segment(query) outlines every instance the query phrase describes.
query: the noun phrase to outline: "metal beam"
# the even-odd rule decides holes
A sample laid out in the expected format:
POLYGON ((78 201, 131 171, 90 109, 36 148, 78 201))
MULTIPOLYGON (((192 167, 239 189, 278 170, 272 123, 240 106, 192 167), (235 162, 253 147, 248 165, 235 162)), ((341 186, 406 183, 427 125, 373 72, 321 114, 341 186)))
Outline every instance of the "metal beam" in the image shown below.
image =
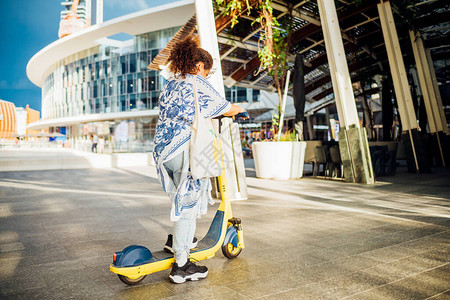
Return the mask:
POLYGON ((242 42, 239 37, 237 37, 229 35, 219 34, 217 38, 218 42, 220 43, 229 45, 234 46, 256 52, 258 52, 258 46, 247 43, 242 42))
MULTIPOLYGON (((293 9, 292 12, 292 16, 300 18, 308 22, 317 26, 320 26, 320 20, 319 20, 315 18, 308 12, 304 10, 300 9, 293 9)), ((286 6, 282 5, 272 2, 271 7, 276 10, 280 11, 284 13, 288 13, 290 9, 286 6)))

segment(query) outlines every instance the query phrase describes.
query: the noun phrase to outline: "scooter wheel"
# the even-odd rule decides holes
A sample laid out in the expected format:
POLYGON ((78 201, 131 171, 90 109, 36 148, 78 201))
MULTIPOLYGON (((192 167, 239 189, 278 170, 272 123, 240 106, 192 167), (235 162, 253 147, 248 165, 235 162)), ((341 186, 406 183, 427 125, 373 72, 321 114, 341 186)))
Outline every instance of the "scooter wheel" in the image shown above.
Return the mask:
POLYGON ((222 247, 222 251, 225 257, 232 259, 236 258, 241 252, 242 250, 242 248, 234 247, 234 245, 230 243, 227 244, 223 246, 222 247))
POLYGON ((136 278, 132 278, 122 275, 120 275, 118 274, 119 279, 123 282, 128 285, 135 285, 141 282, 146 276, 146 275, 141 276, 136 278))

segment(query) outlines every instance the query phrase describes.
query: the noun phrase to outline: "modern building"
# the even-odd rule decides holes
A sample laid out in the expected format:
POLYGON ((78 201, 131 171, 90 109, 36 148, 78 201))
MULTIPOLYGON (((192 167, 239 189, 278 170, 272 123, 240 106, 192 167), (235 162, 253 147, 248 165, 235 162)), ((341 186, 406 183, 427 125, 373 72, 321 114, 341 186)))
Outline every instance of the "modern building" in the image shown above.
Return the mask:
MULTIPOLYGON (((92 25, 91 24, 91 10, 92 12, 91 4, 91 0, 79 0, 78 6, 77 7, 76 12, 78 16, 81 21, 88 26, 92 25)), ((72 6, 74 2, 73 0, 62 0, 60 4, 64 7, 60 14, 60 19, 62 20, 71 12, 72 6)))
MULTIPOLYGON (((141 11, 97 24, 56 41, 46 47, 33 56, 27 65, 27 75, 32 82, 42 88, 42 119, 29 126, 33 129, 50 128, 67 127, 66 133, 73 147, 80 149, 87 149, 91 136, 95 133, 105 140, 106 148, 112 151, 151 151, 158 112, 158 97, 165 80, 156 71, 148 70, 147 66, 178 30, 195 13, 194 0, 185 0, 141 11), (131 38, 124 41, 115 40, 113 36, 120 33, 126 33, 131 38)), ((226 90, 227 98, 234 102, 258 102, 260 98, 260 91, 241 87, 233 87, 226 90)))
POLYGON ((14 103, 0 99, 0 140, 8 140, 13 139, 13 137, 16 132, 16 120, 15 107, 14 103))
POLYGON ((0 141, 14 140, 17 137, 21 137, 28 138, 33 136, 37 136, 39 132, 36 130, 32 130, 27 128, 28 124, 38 121, 40 117, 39 111, 33 110, 27 104, 26 108, 20 107, 16 107, 13 102, 6 101, 0 99, 0 141))

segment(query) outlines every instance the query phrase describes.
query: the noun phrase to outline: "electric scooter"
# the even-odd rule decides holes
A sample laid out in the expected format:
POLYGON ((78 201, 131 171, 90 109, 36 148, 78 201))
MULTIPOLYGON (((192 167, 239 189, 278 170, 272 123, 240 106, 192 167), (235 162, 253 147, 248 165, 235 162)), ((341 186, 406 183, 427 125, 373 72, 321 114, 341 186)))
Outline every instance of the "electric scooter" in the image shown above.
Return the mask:
MULTIPOLYGON (((225 164, 222 151, 220 150, 223 169, 221 176, 218 177, 221 196, 221 202, 213 219, 207 234, 198 243, 196 248, 191 249, 190 258, 196 261, 200 261, 214 257, 217 251, 221 249, 225 257, 232 259, 236 258, 245 247, 243 236, 243 228, 240 219, 233 217, 227 186, 225 164)), ((113 262, 110 266, 110 271, 118 275, 119 279, 126 284, 133 285, 140 283, 147 275, 171 268, 175 260, 172 254, 168 253, 163 250, 155 252, 151 252, 147 247, 136 245, 131 245, 113 254, 113 262)), ((248 118, 248 113, 244 112, 235 116, 236 117, 248 118)), ((220 149, 222 150, 221 140, 219 136, 219 141, 220 149)))

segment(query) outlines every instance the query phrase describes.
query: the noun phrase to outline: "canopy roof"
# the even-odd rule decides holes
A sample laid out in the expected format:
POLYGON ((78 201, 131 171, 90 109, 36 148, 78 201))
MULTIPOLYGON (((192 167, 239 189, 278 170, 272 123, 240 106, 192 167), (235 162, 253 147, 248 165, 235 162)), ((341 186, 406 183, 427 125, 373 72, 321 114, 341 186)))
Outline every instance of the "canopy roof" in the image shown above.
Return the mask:
MULTIPOLYGON (((353 83, 377 74, 386 75, 390 73, 377 7, 379 0, 354 1, 350 0, 338 0, 336 5, 350 73, 353 83)), ((289 7, 293 8, 293 22, 292 45, 289 55, 292 66, 296 54, 303 54, 305 63, 305 84, 307 101, 327 101, 327 96, 333 92, 319 15, 317 1, 283 0, 274 0, 272 6, 274 15, 282 23, 287 22, 289 7)), ((257 24, 252 24, 256 16, 253 9, 250 15, 243 13, 238 24, 231 28, 231 17, 220 15, 216 17, 216 23, 224 82, 229 86, 234 85, 264 90, 275 91, 272 77, 265 71, 257 72, 261 64, 257 55, 260 30, 257 24)), ((410 0, 408 1, 391 1, 398 33, 406 67, 415 64, 408 32, 409 28, 414 28, 422 33, 425 39, 425 47, 429 48, 434 61, 448 59, 450 40, 450 2, 434 0, 410 0)), ((159 65, 167 64, 168 55, 175 41, 183 39, 195 31, 195 17, 192 17, 179 31, 148 67, 157 70, 159 65)), ((449 80, 448 70, 438 64, 435 71, 439 82, 445 82, 449 80)), ((374 88, 373 93, 379 92, 374 88)))

